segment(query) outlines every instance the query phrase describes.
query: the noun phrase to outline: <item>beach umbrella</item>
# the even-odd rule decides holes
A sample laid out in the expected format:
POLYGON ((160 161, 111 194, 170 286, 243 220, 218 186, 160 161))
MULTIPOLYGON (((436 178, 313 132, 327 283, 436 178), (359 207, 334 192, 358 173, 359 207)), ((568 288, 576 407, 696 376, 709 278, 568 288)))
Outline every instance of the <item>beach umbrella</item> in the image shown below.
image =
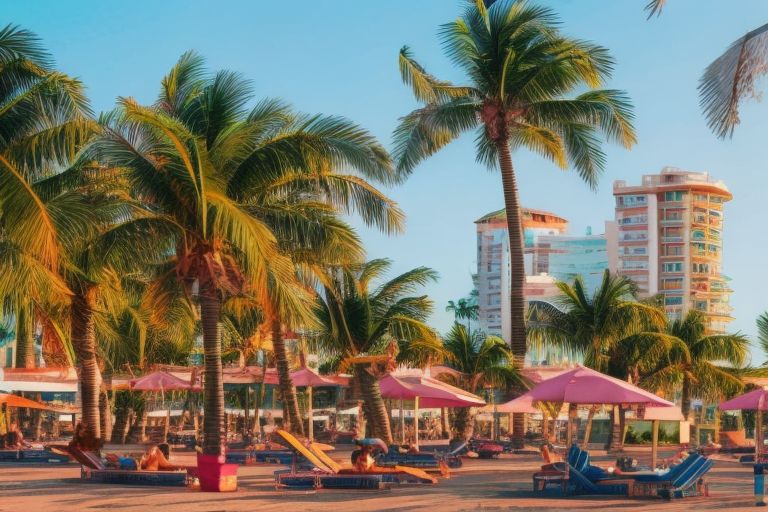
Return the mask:
POLYGON ((388 374, 379 381, 382 397, 390 399, 400 399, 401 439, 404 443, 404 425, 403 400, 414 400, 415 434, 415 444, 417 448, 419 443, 418 428, 418 411, 420 406, 428 408, 453 407, 480 407, 485 405, 485 401, 480 397, 426 375, 398 375, 388 374))
MULTIPOLYGON (((295 387, 304 387, 307 389, 308 409, 308 440, 313 441, 313 417, 314 413, 312 405, 314 387, 329 387, 348 386, 349 378, 337 376, 323 376, 306 366, 300 368, 290 372, 290 377, 292 382, 295 387)), ((276 369, 270 368, 265 372, 263 380, 264 384, 268 384, 277 385, 279 380, 276 369)))
MULTIPOLYGON (((578 404, 593 405, 615 405, 624 406, 633 405, 649 407, 674 407, 673 403, 663 399, 654 394, 629 383, 606 375, 594 370, 579 365, 573 369, 559 375, 543 381, 521 396, 536 402, 555 402, 568 403, 574 406, 578 404)), ((567 436, 567 445, 571 444, 572 437, 571 414, 569 414, 567 436)), ((652 446, 652 453, 656 453, 656 442, 652 446)))
POLYGON ((721 403, 718 406, 720 410, 748 410, 757 411, 755 422, 755 463, 759 462, 763 446, 763 437, 762 412, 768 410, 768 389, 760 388, 736 397, 721 403))
POLYGON ((4 405, 7 407, 23 408, 45 410, 56 410, 56 408, 36 401, 19 396, 11 394, 0 393, 0 405, 4 405))
POLYGON ((132 390, 147 391, 157 391, 161 392, 170 391, 178 391, 182 390, 189 391, 200 391, 200 387, 192 384, 164 371, 157 371, 135 379, 130 380, 130 387, 132 390))

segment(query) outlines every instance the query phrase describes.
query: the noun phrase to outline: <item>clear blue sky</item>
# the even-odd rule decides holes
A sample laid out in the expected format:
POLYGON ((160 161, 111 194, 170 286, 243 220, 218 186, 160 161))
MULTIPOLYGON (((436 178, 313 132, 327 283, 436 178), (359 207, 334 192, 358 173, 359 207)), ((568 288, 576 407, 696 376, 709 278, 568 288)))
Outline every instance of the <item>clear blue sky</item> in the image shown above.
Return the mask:
MULTIPOLYGON (((55 56, 59 69, 83 79, 97 111, 111 108, 117 96, 132 96, 144 103, 154 100, 161 78, 183 51, 194 48, 206 56, 211 67, 237 70, 253 80, 258 96, 281 96, 302 111, 344 115, 371 129, 387 146, 397 118, 415 106, 408 90, 401 85, 397 69, 397 51, 407 43, 432 74, 451 80, 461 79, 441 52, 436 34, 438 25, 454 18, 463 6, 462 0, 318 1, 314 0, 266 1, 131 0, 127 2, 40 0, 4 3, 0 23, 15 22, 38 33, 55 56)), ((768 110, 764 103, 750 103, 743 109, 742 122, 732 141, 718 141, 706 128, 698 107, 696 85, 703 68, 735 39, 768 20, 768 1, 670 0, 661 18, 646 21, 642 8, 646 0, 565 0, 545 2, 560 12, 566 34, 594 41, 611 49, 618 65, 610 87, 626 89, 636 105, 639 144, 630 152, 609 146, 607 168, 598 192, 592 192, 572 173, 563 173, 538 157, 524 153, 514 155, 524 205, 550 210, 570 219, 573 233, 581 233, 589 224, 599 234, 606 219, 613 217, 612 180, 638 181, 642 174, 656 172, 664 165, 707 171, 727 182, 735 198, 726 206, 724 272, 733 278, 734 329, 753 335, 755 317, 768 307, 768 240, 765 216, 768 193, 768 110)), ((364 229, 369 256, 394 258, 396 272, 424 264, 439 270, 441 281, 427 290, 436 301, 435 326, 446 331, 452 318, 442 310, 447 300, 469 293, 476 257, 474 219, 503 205, 499 176, 475 165, 471 136, 467 136, 421 166, 406 184, 390 191, 408 215, 407 233, 392 239, 364 229)), ((763 356, 755 353, 755 362, 763 362, 763 356)))

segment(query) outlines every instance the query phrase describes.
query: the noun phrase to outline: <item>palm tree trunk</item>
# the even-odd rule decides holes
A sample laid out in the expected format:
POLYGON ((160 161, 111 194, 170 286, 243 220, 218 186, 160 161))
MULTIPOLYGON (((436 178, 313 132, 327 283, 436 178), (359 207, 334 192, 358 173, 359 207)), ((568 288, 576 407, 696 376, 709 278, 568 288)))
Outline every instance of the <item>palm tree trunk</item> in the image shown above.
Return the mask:
POLYGON ((34 316, 32 306, 30 302, 25 302, 18 306, 16 313, 16 349, 15 366, 18 368, 34 368, 36 365, 35 345, 33 333, 34 329, 34 316))
POLYGON ((689 417, 691 408, 690 384, 687 378, 683 379, 681 402, 681 411, 685 420, 685 421, 689 421, 689 417))
POLYGON ((124 391, 118 391, 114 398, 115 406, 115 422, 112 431, 111 443, 116 444, 124 444, 129 421, 129 409, 127 400, 121 398, 120 394, 127 393, 124 391))
POLYGON ((105 440, 111 440, 112 436, 112 411, 107 389, 100 392, 99 399, 100 418, 102 435, 105 440))
MULTIPOLYGON (((505 137, 496 141, 503 187, 508 231, 511 273, 510 284, 510 343, 514 358, 514 366, 519 369, 523 368, 527 349, 525 318, 525 303, 524 290, 525 280, 523 234, 517 184, 509 146, 505 137)), ((524 415, 516 412, 513 416, 513 438, 524 438, 524 415)))
POLYGON ((96 288, 89 288, 73 295, 71 309, 71 328, 72 340, 78 361, 81 392, 81 404, 82 410, 81 417, 87 434, 98 440, 101 440, 101 426, 99 406, 99 398, 101 383, 101 376, 98 364, 95 332, 94 313, 96 294, 96 288))
POLYGON ((392 435, 388 412, 387 411, 385 402, 382 396, 378 381, 373 374, 370 373, 368 368, 362 365, 355 365, 355 373, 360 385, 360 390, 365 406, 364 408, 367 416, 367 422, 373 433, 373 436, 380 438, 388 445, 393 444, 394 440, 392 435))
POLYGON ((474 432, 474 427, 475 419, 471 412, 471 408, 465 407, 457 408, 454 417, 454 430, 457 440, 464 441, 470 440, 474 432))
POLYGON ((205 376, 204 389, 204 416, 202 450, 205 455, 223 455, 226 438, 226 427, 224 419, 225 412, 221 352, 221 328, 220 319, 221 299, 217 290, 213 289, 201 290, 200 299, 203 336, 205 376))
POLYGON ((592 427, 595 413, 596 413, 596 406, 591 406, 589 410, 586 424, 585 431, 582 448, 585 450, 587 449, 590 440, 592 427))
MULTIPOLYGON (((256 394, 255 413, 256 430, 260 436, 262 433, 261 421, 259 415, 259 410, 262 409, 265 400, 266 387, 263 381, 259 386, 258 394, 256 394)), ((265 351, 262 351, 262 355, 263 359, 262 364, 262 375, 265 375, 267 370, 268 364, 268 359, 265 351)))
POLYGON ((303 423, 301 417, 295 387, 291 380, 285 344, 282 335, 282 326, 279 318, 272 319, 272 341, 278 378, 279 389, 287 416, 283 421, 288 421, 287 429, 299 435, 304 435, 303 423))

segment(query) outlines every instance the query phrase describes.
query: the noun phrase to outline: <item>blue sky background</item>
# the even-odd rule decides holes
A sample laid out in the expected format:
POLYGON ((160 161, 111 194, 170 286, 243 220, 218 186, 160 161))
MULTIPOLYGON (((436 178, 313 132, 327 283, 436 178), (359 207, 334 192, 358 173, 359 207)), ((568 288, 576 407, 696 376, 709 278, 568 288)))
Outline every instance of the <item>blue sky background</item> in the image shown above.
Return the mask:
MULTIPOLYGON (((235 69, 254 81, 257 97, 281 96, 302 111, 344 115, 367 127, 388 145, 397 118, 416 106, 408 90, 400 84, 396 52, 406 43, 432 74, 459 82, 462 78, 443 55, 436 34, 439 25, 457 17, 464 3, 459 0, 318 1, 314 0, 268 1, 131 0, 126 2, 37 0, 4 3, 0 23, 16 23, 37 32, 54 55, 59 69, 83 79, 96 110, 110 110, 117 96, 133 96, 142 103, 154 100, 162 77, 184 51, 194 48, 206 57, 212 69, 235 69)), ((636 107, 639 143, 631 152, 608 146, 608 166, 597 193, 587 189, 574 173, 563 172, 538 157, 523 152, 514 155, 524 205, 550 210, 571 220, 571 233, 582 233, 588 225, 601 234, 604 221, 613 217, 612 181, 620 178, 636 184, 642 174, 658 172, 664 164, 709 172, 726 182, 735 197, 726 207, 724 238, 724 273, 733 278, 734 329, 755 335, 755 316, 768 308, 768 241, 765 203, 768 199, 768 110, 765 103, 747 103, 733 141, 719 141, 707 129, 699 110, 696 86, 702 70, 734 40, 768 20, 768 1, 670 0, 661 18, 645 21, 644 0, 565 0, 544 2, 560 13, 565 33, 609 47, 618 63, 609 87, 627 90, 636 107)), ((468 294, 476 261, 474 219, 503 205, 499 176, 475 164, 471 134, 422 165, 404 185, 389 191, 408 215, 406 234, 391 238, 363 229, 370 257, 392 257, 397 272, 421 265, 436 268, 442 279, 427 290, 437 303, 433 324, 444 332, 450 325, 451 315, 443 311, 446 301, 468 294)), ((755 363, 766 359, 756 350, 755 363)))

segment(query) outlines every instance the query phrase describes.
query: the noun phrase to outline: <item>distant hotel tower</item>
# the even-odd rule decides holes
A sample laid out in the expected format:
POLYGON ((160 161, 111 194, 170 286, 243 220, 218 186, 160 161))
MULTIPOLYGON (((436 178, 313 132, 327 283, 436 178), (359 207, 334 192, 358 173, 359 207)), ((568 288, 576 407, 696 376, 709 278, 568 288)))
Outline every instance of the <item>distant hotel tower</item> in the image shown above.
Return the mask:
POLYGON ((723 182, 714 180, 706 173, 691 172, 665 166, 659 175, 644 175, 640 186, 630 186, 624 181, 614 181, 613 192, 616 199, 615 225, 607 227, 609 255, 612 269, 636 282, 641 296, 663 294, 666 312, 671 319, 680 318, 693 308, 707 314, 709 328, 712 333, 725 332, 727 322, 731 321, 727 278, 721 274, 723 205, 733 197, 723 182))

